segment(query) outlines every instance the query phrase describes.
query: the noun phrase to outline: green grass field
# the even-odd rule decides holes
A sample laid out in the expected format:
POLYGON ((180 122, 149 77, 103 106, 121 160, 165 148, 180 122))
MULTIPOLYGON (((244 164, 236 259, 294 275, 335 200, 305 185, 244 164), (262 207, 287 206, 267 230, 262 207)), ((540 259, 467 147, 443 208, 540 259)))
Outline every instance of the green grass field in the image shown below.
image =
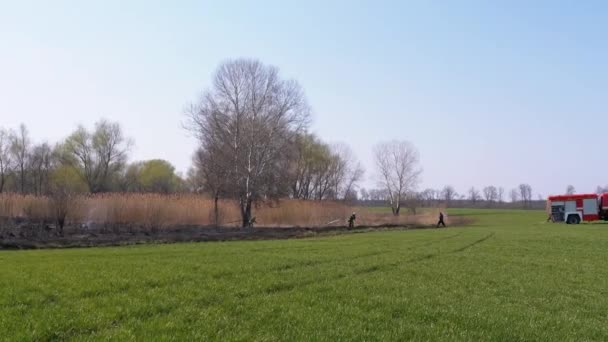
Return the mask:
POLYGON ((0 252, 0 339, 15 340, 151 340, 405 340, 488 340, 505 341, 528 340, 608 340, 608 225, 600 224, 572 226, 544 223, 545 213, 501 210, 450 211, 477 217, 477 223, 469 227, 429 230, 376 232, 297 240, 159 245, 112 248, 0 252))

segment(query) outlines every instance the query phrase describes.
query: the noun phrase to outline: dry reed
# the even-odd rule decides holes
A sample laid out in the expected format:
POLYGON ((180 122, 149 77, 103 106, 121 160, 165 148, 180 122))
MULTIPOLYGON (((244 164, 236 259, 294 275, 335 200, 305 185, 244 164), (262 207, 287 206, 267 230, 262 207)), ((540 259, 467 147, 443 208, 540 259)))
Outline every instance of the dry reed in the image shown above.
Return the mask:
MULTIPOLYGON (((81 196, 73 200, 67 216, 67 222, 78 224, 134 224, 149 227, 162 227, 178 225, 212 225, 215 221, 213 200, 204 196, 193 194, 163 195, 157 194, 121 194, 114 193, 110 194, 81 196)), ((258 204, 253 211, 257 226, 274 227, 296 227, 343 226, 347 224, 347 219, 353 211, 357 212, 357 226, 399 225, 431 225, 436 223, 439 209, 424 211, 417 215, 406 215, 394 216, 389 212, 380 212, 363 208, 355 208, 340 202, 320 201, 286 200, 258 204)), ((13 194, 0 194, 0 218, 21 218, 33 221, 53 221, 52 204, 50 198, 13 194)), ((239 226, 241 222, 239 209, 236 202, 222 199, 219 203, 219 226, 239 226)), ((455 224, 460 218, 448 219, 448 224, 455 224)))

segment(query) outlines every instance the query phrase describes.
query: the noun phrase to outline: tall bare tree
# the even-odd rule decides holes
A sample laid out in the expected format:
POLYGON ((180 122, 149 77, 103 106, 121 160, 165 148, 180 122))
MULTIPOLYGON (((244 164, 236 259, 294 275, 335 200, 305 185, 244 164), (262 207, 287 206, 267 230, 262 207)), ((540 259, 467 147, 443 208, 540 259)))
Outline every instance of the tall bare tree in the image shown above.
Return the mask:
POLYGON ((316 194, 322 178, 327 176, 331 156, 331 152, 328 146, 320 141, 312 134, 298 134, 294 140, 291 155, 292 159, 289 171, 291 175, 291 197, 299 199, 312 199, 316 194))
POLYGON ((332 151, 339 167, 335 170, 335 174, 333 176, 334 191, 337 199, 347 200, 348 198, 352 198, 352 194, 356 191, 358 184, 364 176, 364 170, 361 164, 357 159, 349 146, 342 144, 334 144, 332 147, 332 151))
POLYGON ((532 199, 532 187, 528 184, 520 184, 519 187, 520 196, 524 207, 529 207, 531 203, 532 199))
POLYGON ((572 185, 568 185, 566 189, 566 194, 570 195, 575 194, 576 191, 574 186, 572 185))
POLYGON ((374 149, 374 155, 376 167, 380 176, 380 184, 388 193, 388 197, 391 208, 394 215, 399 215, 402 202, 407 194, 415 189, 419 182, 420 175, 422 171, 419 166, 419 153, 415 146, 410 142, 406 141, 396 141, 396 140, 378 144, 374 149))
POLYGON ((457 198, 458 194, 455 190, 451 185, 447 185, 442 189, 441 194, 442 199, 444 200, 447 206, 450 206, 451 202, 455 199, 457 198))
POLYGON ((289 169, 291 194, 292 198, 321 200, 326 199, 345 199, 344 195, 353 191, 357 186, 363 174, 363 169, 348 146, 344 144, 327 145, 311 134, 296 135, 295 143, 290 154, 291 161, 289 169))
POLYGON ((485 200, 491 205, 492 203, 496 201, 498 195, 498 191, 496 187, 494 186, 486 186, 485 188, 484 186, 483 192, 485 200))
POLYGON ((260 61, 247 59, 225 61, 216 71, 211 89, 205 92, 200 101, 187 112, 188 120, 185 126, 197 136, 203 149, 208 152, 218 165, 228 173, 228 182, 227 194, 239 200, 243 227, 250 225, 252 216, 252 203, 259 198, 277 195, 282 191, 276 184, 283 184, 286 166, 285 157, 296 134, 304 130, 308 123, 310 110, 304 95, 304 91, 295 80, 282 80, 276 67, 264 65, 260 61))
POLYGON ((505 189, 503 187, 499 187, 497 191, 497 200, 499 203, 503 203, 504 202, 504 198, 505 194, 504 193, 505 189))
POLYGON ((229 180, 229 170, 223 169, 222 164, 212 156, 218 154, 200 147, 196 152, 193 158, 193 173, 192 177, 196 177, 197 181, 197 187, 201 190, 211 195, 214 201, 213 218, 215 225, 219 225, 220 223, 219 201, 223 194, 228 188, 227 183, 229 180))
POLYGON ((428 188, 420 192, 420 197, 423 202, 423 205, 428 206, 433 206, 438 199, 438 194, 439 192, 433 189, 428 188))
POLYGON ((91 192, 95 193, 109 191, 112 176, 120 171, 125 166, 127 155, 131 145, 131 141, 125 137, 123 130, 118 123, 113 123, 106 120, 101 120, 95 124, 94 132, 90 132, 81 126, 71 135, 67 139, 62 147, 63 157, 63 162, 76 168, 83 179, 87 184, 91 192))
POLYGON ((7 130, 0 128, 0 194, 4 191, 5 186, 8 175, 12 172, 12 157, 10 149, 11 143, 10 139, 11 133, 7 130))
POLYGON ((468 192, 469 196, 469 199, 473 205, 474 204, 478 202, 481 197, 479 192, 475 187, 471 187, 468 192))
POLYGON ((28 168, 30 172, 30 179, 32 187, 32 191, 38 196, 49 192, 49 179, 52 168, 52 151, 48 143, 42 143, 33 147, 31 151, 31 155, 28 168))
POLYGON ((19 188, 21 193, 24 193, 26 191, 26 187, 27 167, 31 142, 29 137, 29 133, 25 125, 21 124, 16 134, 12 135, 11 144, 10 149, 15 166, 19 175, 19 188))
POLYGON ((370 195, 366 188, 361 188, 359 192, 360 192, 360 194, 359 198, 364 201, 368 201, 370 199, 370 195))
POLYGON ((348 171, 347 176, 345 179, 344 185, 342 188, 342 195, 341 197, 345 200, 352 198, 352 194, 358 194, 358 187, 359 183, 363 178, 365 171, 363 167, 359 161, 354 164, 350 165, 348 171))
POLYGON ((515 203, 519 201, 520 195, 518 189, 512 189, 509 194, 511 202, 511 203, 515 203))

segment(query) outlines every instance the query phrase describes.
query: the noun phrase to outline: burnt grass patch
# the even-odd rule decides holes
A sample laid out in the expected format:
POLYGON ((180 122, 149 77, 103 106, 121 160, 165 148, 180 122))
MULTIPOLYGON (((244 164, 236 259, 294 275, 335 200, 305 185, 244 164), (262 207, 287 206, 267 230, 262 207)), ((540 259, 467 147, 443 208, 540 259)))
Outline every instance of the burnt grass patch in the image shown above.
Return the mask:
POLYGON ((367 226, 359 226, 354 229, 333 226, 321 227, 266 227, 244 228, 188 225, 162 226, 154 227, 130 224, 68 225, 60 232, 54 225, 37 222, 11 221, 4 220, 0 225, 0 250, 59 248, 76 248, 130 245, 156 243, 203 242, 245 240, 266 240, 307 238, 321 236, 391 230, 428 229, 436 229, 433 225, 407 226, 389 225, 367 226))

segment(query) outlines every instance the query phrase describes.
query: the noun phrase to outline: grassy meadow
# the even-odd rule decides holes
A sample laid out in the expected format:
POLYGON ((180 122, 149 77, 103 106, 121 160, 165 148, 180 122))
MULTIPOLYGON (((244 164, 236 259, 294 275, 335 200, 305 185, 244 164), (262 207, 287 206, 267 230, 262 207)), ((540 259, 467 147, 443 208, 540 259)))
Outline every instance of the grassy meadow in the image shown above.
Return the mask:
POLYGON ((503 341, 536 340, 608 340, 608 224, 584 224, 576 226, 544 223, 545 213, 540 211, 478 210, 450 210, 448 214, 476 217, 476 223, 466 227, 431 230, 386 231, 294 240, 182 244, 60 250, 0 251, 0 340, 269 340, 488 340, 503 341))

